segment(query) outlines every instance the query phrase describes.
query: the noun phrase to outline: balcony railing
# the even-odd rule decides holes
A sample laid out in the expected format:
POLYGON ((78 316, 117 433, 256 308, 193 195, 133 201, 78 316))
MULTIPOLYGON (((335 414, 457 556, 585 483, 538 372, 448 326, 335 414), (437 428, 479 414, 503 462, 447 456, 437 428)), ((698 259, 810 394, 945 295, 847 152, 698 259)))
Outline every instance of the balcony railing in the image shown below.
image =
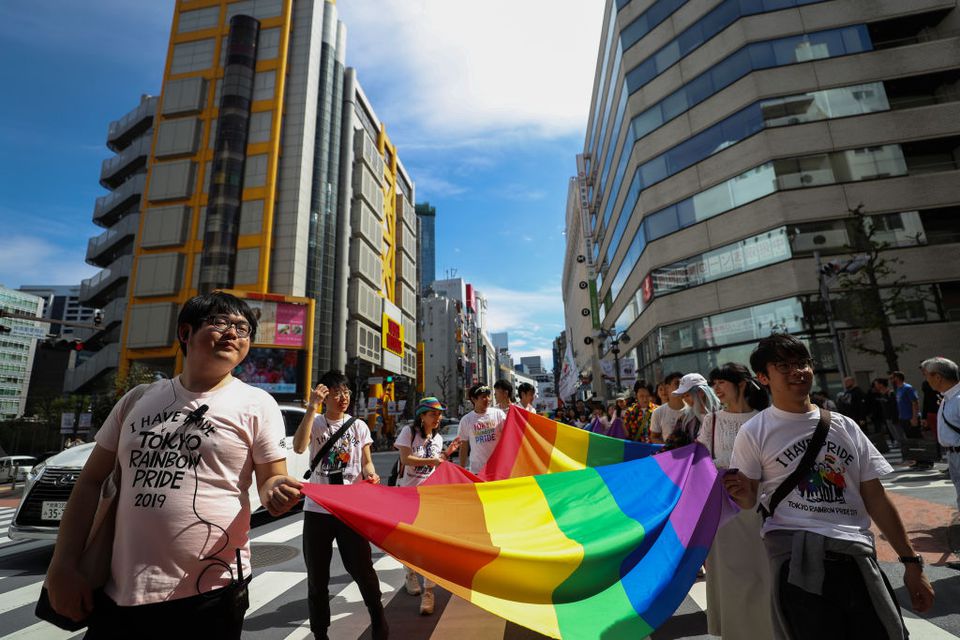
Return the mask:
POLYGON ((149 155, 152 139, 150 135, 143 135, 132 144, 113 157, 106 159, 102 162, 100 177, 100 184, 106 188, 112 188, 121 184, 124 178, 144 166, 149 155))
POLYGON ((156 112, 157 97, 147 97, 138 106, 121 118, 110 123, 108 127, 107 146, 113 150, 118 151, 124 148, 140 133, 149 127, 156 112))
POLYGON ((118 216, 119 208, 134 200, 138 202, 145 189, 146 174, 139 174, 129 179, 107 195, 97 198, 93 215, 94 222, 108 227, 118 216))
POLYGON ((139 213, 134 213, 123 217, 121 221, 97 236, 89 239, 86 255, 86 263, 102 267, 108 265, 103 262, 110 259, 103 254, 127 238, 132 238, 137 234, 139 223, 139 213))
POLYGON ((111 343, 106 345, 90 358, 75 368, 67 370, 64 381, 64 388, 69 394, 80 390, 91 382, 116 369, 119 363, 120 348, 118 343, 111 343))
POLYGON ((125 255, 115 261, 96 275, 81 282, 79 297, 81 303, 87 306, 99 307, 104 306, 105 300, 98 299, 101 295, 122 280, 126 280, 129 276, 132 268, 133 255, 125 255))

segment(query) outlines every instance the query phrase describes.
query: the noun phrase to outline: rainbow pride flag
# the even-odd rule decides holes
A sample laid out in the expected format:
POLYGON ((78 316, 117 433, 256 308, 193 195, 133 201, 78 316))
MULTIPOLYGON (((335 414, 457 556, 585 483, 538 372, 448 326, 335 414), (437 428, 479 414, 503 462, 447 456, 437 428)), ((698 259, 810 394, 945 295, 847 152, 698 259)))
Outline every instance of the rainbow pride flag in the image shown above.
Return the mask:
POLYGON ((657 455, 606 466, 487 482, 395 488, 363 483, 348 486, 304 485, 303 492, 389 554, 459 596, 499 616, 554 638, 644 638, 672 614, 689 590, 705 558, 728 502, 719 476, 706 448, 696 444, 657 455))
POLYGON ((507 419, 495 450, 477 477, 454 463, 442 463, 427 480, 425 484, 432 485, 482 480, 487 481, 568 471, 613 464, 647 457, 660 449, 662 445, 633 442, 594 433, 569 425, 563 424, 515 406, 510 408, 507 419))

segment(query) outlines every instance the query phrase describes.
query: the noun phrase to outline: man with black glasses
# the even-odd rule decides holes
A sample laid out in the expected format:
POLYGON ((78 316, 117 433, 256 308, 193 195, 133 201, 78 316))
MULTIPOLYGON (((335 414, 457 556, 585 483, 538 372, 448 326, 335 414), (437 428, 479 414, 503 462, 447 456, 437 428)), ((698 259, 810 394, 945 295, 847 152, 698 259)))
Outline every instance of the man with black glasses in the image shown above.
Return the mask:
POLYGON ((813 379, 813 364, 806 346, 791 335, 777 334, 761 340, 750 359, 758 380, 771 391, 773 405, 745 423, 735 439, 730 471, 723 477, 727 490, 742 509, 756 508, 758 495, 765 518, 762 533, 772 572, 772 609, 775 637, 799 640, 830 638, 906 638, 906 633, 896 600, 878 564, 870 524, 872 519, 905 565, 904 579, 914 611, 925 612, 933 605, 934 592, 923 572, 922 558, 913 550, 900 517, 879 480, 892 469, 851 418, 817 409, 809 400, 813 379))
MULTIPOLYGON (((332 370, 324 374, 311 394, 304 416, 294 437, 294 451, 301 454, 308 449, 311 469, 310 482, 322 484, 352 484, 364 481, 379 484, 380 480, 373 463, 371 449, 373 441, 369 427, 364 421, 347 414, 351 399, 348 378, 339 371, 332 370)), ((373 640, 385 640, 389 635, 381 599, 380 582, 373 567, 371 546, 367 541, 308 497, 304 506, 303 554, 308 574, 308 605, 311 631, 317 640, 325 639, 330 622, 329 590, 330 564, 335 540, 345 569, 356 583, 371 617, 373 640)))
POLYGON ((247 303, 229 294, 216 292, 189 299, 178 316, 177 338, 184 356, 181 375, 135 388, 119 401, 95 437, 97 444, 84 467, 69 500, 47 578, 50 602, 55 611, 76 621, 90 617, 87 638, 161 638, 178 637, 239 638, 248 601, 246 589, 251 575, 249 535, 251 507, 247 490, 255 476, 262 504, 275 516, 285 512, 299 500, 301 483, 287 475, 283 418, 275 400, 265 392, 234 378, 230 372, 245 359, 256 333, 257 320, 247 303), (111 575, 103 591, 94 591, 79 570, 79 559, 90 531, 102 483, 118 465, 120 474, 111 575))

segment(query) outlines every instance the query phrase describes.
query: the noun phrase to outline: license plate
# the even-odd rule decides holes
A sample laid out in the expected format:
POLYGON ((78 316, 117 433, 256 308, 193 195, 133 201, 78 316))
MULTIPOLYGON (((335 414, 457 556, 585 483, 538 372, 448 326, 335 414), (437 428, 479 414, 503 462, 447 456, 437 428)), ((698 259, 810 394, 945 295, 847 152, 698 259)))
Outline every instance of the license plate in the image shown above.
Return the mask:
POLYGON ((43 501, 41 507, 41 519, 46 520, 53 520, 57 521, 61 520, 67 503, 66 501, 43 501))

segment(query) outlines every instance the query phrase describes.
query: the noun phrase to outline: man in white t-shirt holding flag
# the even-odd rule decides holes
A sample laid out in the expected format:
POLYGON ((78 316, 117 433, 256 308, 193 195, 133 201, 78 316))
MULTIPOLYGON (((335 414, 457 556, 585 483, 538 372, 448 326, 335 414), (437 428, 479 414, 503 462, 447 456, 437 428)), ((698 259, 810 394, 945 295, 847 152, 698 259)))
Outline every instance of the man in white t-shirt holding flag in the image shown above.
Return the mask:
POLYGON ((459 423, 459 435, 461 442, 459 457, 461 465, 468 468, 474 474, 479 473, 496 447, 506 419, 505 413, 496 407, 489 407, 492 389, 485 384, 476 384, 469 391, 469 397, 474 406, 474 410, 464 416, 459 423))
POLYGON ((903 639, 907 635, 895 596, 878 564, 870 524, 872 518, 905 567, 904 579, 914 611, 925 612, 933 605, 934 591, 924 574, 922 558, 913 550, 899 515, 883 489, 880 478, 893 470, 853 420, 837 413, 825 413, 822 446, 813 443, 822 412, 810 402, 810 392, 813 382, 813 363, 806 345, 788 334, 776 334, 760 341, 750 360, 759 381, 771 391, 773 405, 747 421, 736 436, 730 469, 724 477, 725 487, 741 508, 752 509, 759 503, 765 516, 762 535, 770 562, 773 589, 771 595, 774 635, 776 639, 865 638, 903 639), (817 451, 808 464, 804 457, 806 450, 817 451))
POLYGON ((287 475, 283 416, 273 397, 233 377, 231 373, 244 360, 256 335, 257 318, 245 301, 220 291, 189 299, 179 313, 176 336, 183 355, 182 374, 131 390, 118 402, 96 435, 96 444, 70 496, 47 577, 50 602, 55 611, 75 621, 90 618, 86 639, 171 637, 240 638, 248 602, 247 585, 251 576, 249 533, 251 508, 247 488, 256 481, 261 502, 273 516, 284 513, 299 501, 301 482, 287 475), (102 484, 117 465, 120 471, 110 577, 102 590, 94 591, 78 564, 93 521, 102 484))

